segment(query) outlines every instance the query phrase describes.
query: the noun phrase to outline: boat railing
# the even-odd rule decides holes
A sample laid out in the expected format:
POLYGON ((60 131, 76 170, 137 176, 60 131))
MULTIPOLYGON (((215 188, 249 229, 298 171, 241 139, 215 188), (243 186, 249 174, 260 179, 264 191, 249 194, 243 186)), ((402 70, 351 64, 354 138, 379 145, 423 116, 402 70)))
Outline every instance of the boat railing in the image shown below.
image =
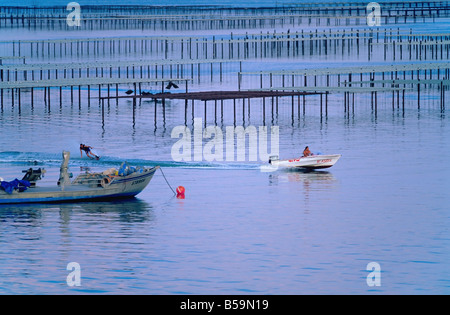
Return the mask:
POLYGON ((138 167, 134 168, 130 168, 133 170, 128 172, 120 173, 115 169, 113 168, 100 173, 91 173, 87 172, 79 175, 72 181, 71 185, 86 185, 92 187, 102 187, 104 188, 111 184, 115 179, 137 174, 143 174, 148 172, 150 170, 147 168, 138 167))

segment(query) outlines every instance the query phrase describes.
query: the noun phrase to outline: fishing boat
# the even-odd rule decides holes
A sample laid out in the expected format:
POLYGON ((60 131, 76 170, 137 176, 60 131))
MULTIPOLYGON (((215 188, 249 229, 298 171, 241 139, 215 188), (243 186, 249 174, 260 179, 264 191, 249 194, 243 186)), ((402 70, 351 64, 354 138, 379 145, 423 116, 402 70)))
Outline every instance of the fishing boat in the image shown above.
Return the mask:
POLYGON ((341 156, 340 154, 334 154, 332 155, 312 155, 305 157, 303 157, 292 159, 279 160, 279 156, 270 156, 269 160, 269 164, 273 167, 278 168, 280 167, 305 169, 309 170, 330 168, 338 161, 341 156))
POLYGON ((60 176, 56 186, 39 186, 37 183, 45 173, 45 169, 29 169, 23 172, 26 173, 22 180, 15 180, 12 182, 0 182, 0 204, 35 203, 68 202, 82 200, 92 200, 134 197, 146 188, 159 166, 151 167, 129 167, 125 161, 119 169, 112 168, 99 173, 94 173, 86 172, 79 175, 71 182, 72 174, 68 173, 68 165, 70 157, 70 152, 63 151, 63 161, 60 168, 60 176))

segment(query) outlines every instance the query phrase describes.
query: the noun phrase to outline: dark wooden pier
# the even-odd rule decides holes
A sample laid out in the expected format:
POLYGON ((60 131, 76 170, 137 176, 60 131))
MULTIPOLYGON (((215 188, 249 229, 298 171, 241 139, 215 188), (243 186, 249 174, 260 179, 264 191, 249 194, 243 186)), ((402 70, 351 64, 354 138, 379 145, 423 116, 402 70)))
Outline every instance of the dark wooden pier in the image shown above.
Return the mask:
MULTIPOLYGON (((100 97, 103 108, 105 102, 114 99, 133 99, 133 106, 136 106, 136 100, 149 99, 154 100, 155 104, 154 109, 156 122, 157 108, 157 103, 160 99, 163 113, 163 118, 165 121, 165 100, 184 100, 185 106, 185 125, 187 122, 188 102, 191 101, 192 118, 194 117, 195 101, 203 101, 204 105, 204 122, 206 127, 207 117, 207 101, 214 101, 214 115, 217 120, 218 102, 220 100, 220 111, 223 114, 225 100, 233 100, 234 121, 236 122, 236 100, 242 100, 242 107, 243 115, 245 115, 245 100, 247 100, 247 105, 248 113, 250 113, 250 100, 255 98, 262 99, 262 107, 263 117, 265 117, 266 107, 266 97, 271 100, 272 114, 274 110, 274 104, 278 110, 278 99, 281 97, 292 97, 292 118, 294 115, 294 97, 297 97, 298 111, 300 114, 300 96, 328 94, 325 92, 285 91, 278 91, 273 90, 269 91, 207 91, 197 92, 175 93, 162 93, 138 95, 118 96, 106 96, 100 97)), ((321 97, 321 107, 322 105, 322 95, 321 97)))

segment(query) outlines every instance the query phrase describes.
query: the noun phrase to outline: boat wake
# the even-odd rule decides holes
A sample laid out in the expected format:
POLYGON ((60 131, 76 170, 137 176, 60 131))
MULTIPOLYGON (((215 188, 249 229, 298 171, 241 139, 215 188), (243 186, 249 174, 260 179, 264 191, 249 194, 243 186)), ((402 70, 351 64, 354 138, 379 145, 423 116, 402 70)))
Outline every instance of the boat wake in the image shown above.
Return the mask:
MULTIPOLYGON (((131 159, 120 157, 102 156, 100 160, 94 160, 86 157, 80 158, 78 154, 73 154, 70 160, 70 167, 90 167, 94 168, 117 167, 125 160, 129 165, 138 166, 159 166, 165 168, 207 169, 214 169, 231 170, 235 169, 244 170, 252 170, 259 169, 260 163, 220 162, 210 162, 204 161, 184 162, 138 159, 131 159)), ((0 153, 0 165, 7 165, 47 167, 59 167, 61 163, 61 153, 33 152, 6 151, 0 153)))

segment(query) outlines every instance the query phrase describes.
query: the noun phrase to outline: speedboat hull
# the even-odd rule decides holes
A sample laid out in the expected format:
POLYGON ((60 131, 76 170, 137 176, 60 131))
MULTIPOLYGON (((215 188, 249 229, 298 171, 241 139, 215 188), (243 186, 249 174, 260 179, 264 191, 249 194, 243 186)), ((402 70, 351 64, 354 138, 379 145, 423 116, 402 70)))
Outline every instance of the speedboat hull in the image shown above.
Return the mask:
POLYGON ((160 167, 156 167, 143 169, 142 172, 136 172, 126 176, 108 176, 106 180, 93 183, 86 183, 63 185, 50 187, 42 186, 32 187, 22 192, 14 191, 12 195, 0 190, 0 204, 35 203, 69 202, 74 201, 133 197, 140 193, 148 185, 156 171, 160 167))
POLYGON ((306 157, 302 157, 294 159, 279 160, 278 157, 274 156, 268 161, 273 167, 290 168, 311 169, 309 170, 319 169, 323 169, 332 167, 339 159, 341 156, 339 153, 334 155, 314 155, 306 157))

